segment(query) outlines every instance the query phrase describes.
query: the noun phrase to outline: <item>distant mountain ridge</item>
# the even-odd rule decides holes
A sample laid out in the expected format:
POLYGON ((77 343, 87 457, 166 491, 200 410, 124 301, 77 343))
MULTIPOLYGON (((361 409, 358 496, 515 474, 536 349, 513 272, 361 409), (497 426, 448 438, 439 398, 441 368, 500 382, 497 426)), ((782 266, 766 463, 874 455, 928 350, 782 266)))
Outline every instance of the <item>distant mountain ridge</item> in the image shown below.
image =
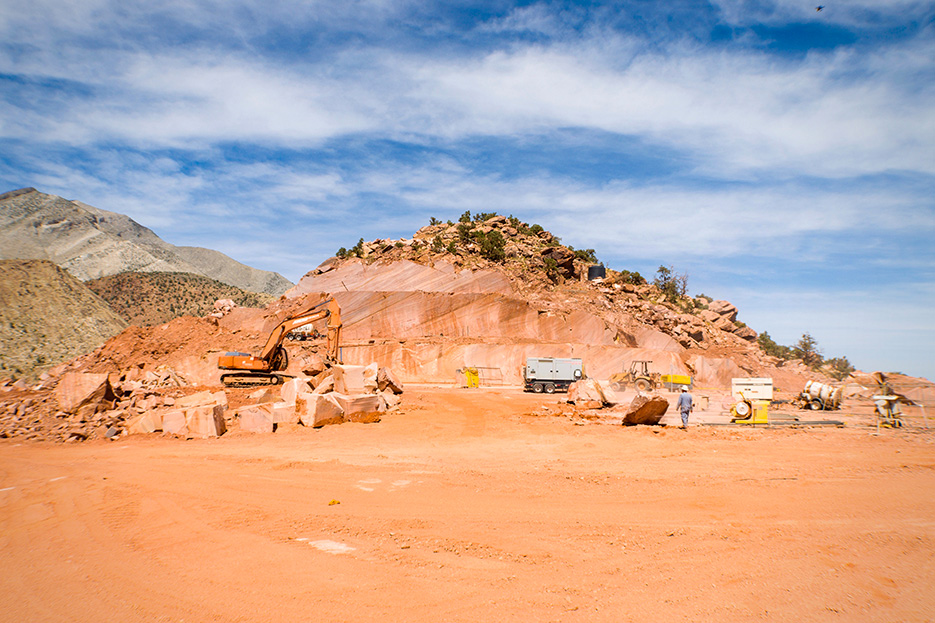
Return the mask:
POLYGON ((164 241, 153 232, 125 215, 104 210, 79 202, 39 192, 32 187, 0 194, 0 259, 42 259, 52 261, 80 280, 85 281, 126 272, 153 272, 194 273, 249 291, 279 296, 294 285, 278 273, 256 269, 240 263, 217 251, 196 247, 177 247, 164 241))

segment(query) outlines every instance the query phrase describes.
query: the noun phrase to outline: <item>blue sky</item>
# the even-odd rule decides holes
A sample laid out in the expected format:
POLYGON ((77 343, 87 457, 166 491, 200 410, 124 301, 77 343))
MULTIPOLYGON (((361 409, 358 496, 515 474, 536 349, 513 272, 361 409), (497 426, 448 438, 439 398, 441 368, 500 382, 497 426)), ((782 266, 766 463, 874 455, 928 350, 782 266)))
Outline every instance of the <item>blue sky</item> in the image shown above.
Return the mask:
POLYGON ((567 2, 258 1, 6 0, 0 4, 0 191, 28 186, 129 215, 173 244, 212 247, 252 266, 277 271, 294 281, 343 246, 374 238, 407 237, 433 217, 454 220, 465 210, 511 214, 542 225, 576 248, 594 248, 607 266, 652 275, 661 263, 689 275, 689 291, 730 300, 740 307, 740 320, 788 345, 810 331, 827 357, 846 355, 859 367, 935 377, 935 2, 828 0, 820 13, 813 2, 786 0, 567 2))

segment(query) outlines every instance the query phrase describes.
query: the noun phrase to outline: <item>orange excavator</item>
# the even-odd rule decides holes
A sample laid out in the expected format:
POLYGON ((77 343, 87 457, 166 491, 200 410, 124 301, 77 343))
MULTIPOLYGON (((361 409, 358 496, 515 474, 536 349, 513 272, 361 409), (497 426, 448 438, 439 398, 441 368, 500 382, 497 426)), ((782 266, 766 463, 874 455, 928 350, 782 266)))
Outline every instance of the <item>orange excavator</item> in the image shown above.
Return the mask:
POLYGON ((224 385, 238 387, 269 384, 276 385, 291 377, 283 372, 288 366, 288 354, 282 344, 291 330, 322 319, 327 319, 327 361, 341 364, 340 349, 340 337, 342 325, 340 307, 333 298, 328 298, 309 309, 283 321, 273 329, 259 355, 239 352, 228 352, 219 357, 218 369, 232 371, 221 375, 220 380, 224 385))

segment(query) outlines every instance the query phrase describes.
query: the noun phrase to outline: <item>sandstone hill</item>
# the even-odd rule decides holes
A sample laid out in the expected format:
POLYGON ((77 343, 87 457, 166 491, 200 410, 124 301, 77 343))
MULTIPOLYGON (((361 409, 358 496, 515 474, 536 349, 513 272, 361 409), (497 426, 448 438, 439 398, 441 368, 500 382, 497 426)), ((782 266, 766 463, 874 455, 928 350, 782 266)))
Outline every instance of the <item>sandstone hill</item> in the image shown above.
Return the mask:
POLYGON ((271 295, 249 292, 203 276, 189 273, 172 273, 152 272, 142 273, 128 272, 88 281, 84 284, 102 298, 129 324, 144 326, 162 324, 181 316, 191 316, 202 317, 214 312, 214 302, 220 299, 229 299, 241 307, 263 308, 275 299, 271 295))
MULTIPOLYGON (((486 383, 519 383, 526 357, 582 357, 588 375, 601 380, 628 367, 632 360, 651 360, 657 373, 692 374, 698 387, 726 388, 736 376, 771 376, 780 390, 798 392, 807 380, 832 380, 800 363, 767 356, 756 343, 756 332, 737 320, 738 310, 727 301, 671 296, 632 273, 607 269, 605 279, 589 281, 586 276, 595 259, 591 250, 573 250, 543 228, 501 216, 485 215, 454 224, 438 223, 420 229, 412 238, 363 242, 322 263, 265 310, 238 308, 219 319, 179 319, 158 327, 129 330, 97 351, 69 364, 68 369, 104 372, 128 366, 169 366, 194 385, 218 384, 217 355, 227 350, 259 350, 274 324, 328 296, 335 296, 343 310, 342 356, 347 363, 379 362, 395 371, 403 382, 455 382, 458 369, 477 367, 486 383)), ((313 346, 303 342, 287 344, 296 367, 313 346)))
POLYGON ((51 262, 43 260, 0 260, 0 377, 31 377, 36 369, 43 369, 91 351, 125 328, 128 323, 111 309, 109 305, 72 276, 51 262))
POLYGON ((43 259, 52 261, 83 281, 125 272, 182 272, 199 274, 245 290, 278 296, 293 284, 277 273, 251 268, 215 251, 192 247, 177 247, 162 240, 153 232, 124 215, 106 211, 78 202, 39 192, 32 187, 0 194, 0 259, 43 259))
POLYGON ((287 313, 306 304, 307 298, 332 293, 343 308, 345 358, 354 361, 379 360, 399 373, 404 381, 453 379, 458 368, 476 367, 493 382, 517 383, 527 356, 581 357, 590 376, 603 379, 628 367, 632 360, 649 359, 658 373, 691 374, 701 386, 725 387, 736 376, 772 376, 781 388, 794 390, 808 378, 826 378, 796 362, 787 362, 765 355, 756 344, 757 333, 738 320, 738 309, 728 302, 681 296, 672 297, 634 273, 607 269, 604 280, 587 281, 588 268, 597 262, 592 250, 576 250, 562 244, 558 237, 536 225, 531 226, 512 217, 466 214, 459 223, 434 223, 419 230, 411 239, 365 241, 307 273, 272 309, 287 313))

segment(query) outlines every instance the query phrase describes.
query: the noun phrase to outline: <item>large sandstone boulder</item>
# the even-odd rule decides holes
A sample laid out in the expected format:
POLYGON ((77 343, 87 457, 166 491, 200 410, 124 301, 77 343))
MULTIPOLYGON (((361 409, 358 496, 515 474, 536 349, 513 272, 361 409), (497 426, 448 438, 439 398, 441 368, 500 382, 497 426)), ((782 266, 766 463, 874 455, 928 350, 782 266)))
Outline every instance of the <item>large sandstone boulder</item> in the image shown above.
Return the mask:
POLYGON ((714 312, 720 316, 724 317, 731 322, 735 321, 738 313, 736 306, 729 302, 724 300, 715 300, 708 304, 708 311, 714 312))
POLYGON ((346 394, 353 394, 374 393, 378 387, 377 379, 378 367, 376 363, 372 363, 366 366, 352 365, 335 365, 332 370, 334 379, 334 390, 339 393, 346 394))
POLYGON ((333 393, 324 394, 312 393, 302 393, 296 396, 295 411, 303 425, 310 427, 320 427, 330 424, 338 424, 344 421, 343 408, 335 398, 333 393))
POLYGON ((371 423, 380 421, 381 415, 386 409, 386 404, 380 394, 373 394, 347 395, 337 392, 328 395, 333 397, 342 408, 344 415, 344 421, 351 422, 371 423))
POLYGON ((284 382, 280 390, 280 395, 283 402, 295 405, 296 396, 300 393, 313 391, 307 378, 299 377, 284 382))
POLYGON ((273 403, 268 402, 257 404, 244 406, 237 409, 236 413, 239 419, 241 430, 246 432, 261 433, 272 433, 274 429, 273 412, 273 403))
POLYGON ((755 341, 758 335, 756 331, 747 326, 739 326, 732 332, 743 339, 749 341, 755 341))
POLYGON ((549 258, 556 262, 558 273, 563 277, 572 279, 575 275, 574 260, 575 256, 574 253, 565 247, 559 246, 547 247, 541 251, 541 255, 544 259, 549 258))
POLYGON ((76 412, 79 407, 92 404, 96 405, 106 400, 113 400, 115 396, 107 374, 97 374, 74 372, 68 372, 62 376, 56 388, 56 395, 60 410, 71 413, 76 412))
POLYGON ((224 418, 224 413, 227 406, 219 404, 192 407, 185 411, 186 423, 188 430, 187 436, 192 437, 206 438, 211 437, 217 437, 226 433, 226 426, 224 418))
POLYGON ((403 386, 402 384, 391 370, 385 367, 381 367, 378 371, 377 378, 377 386, 380 391, 389 389, 394 394, 401 394, 403 391, 403 386))
POLYGON ((163 416, 162 429, 165 433, 179 435, 186 435, 188 432, 186 415, 184 411, 177 409, 167 411, 163 416))
POLYGON ((600 385, 594 379, 583 379, 570 384, 568 391, 567 401, 574 404, 578 407, 587 408, 600 408, 611 402, 600 385))
POLYGON ((225 392, 223 391, 214 392, 206 391, 203 391, 183 397, 177 398, 174 406, 179 409, 186 409, 191 407, 213 405, 221 405, 226 406, 228 404, 225 392))
POLYGON ((145 412, 126 421, 125 429, 128 434, 149 434, 157 431, 162 430, 162 415, 157 412, 145 412))
POLYGON ((627 426, 640 424, 651 425, 657 425, 665 413, 669 405, 667 400, 660 396, 649 396, 639 394, 634 399, 629 406, 626 411, 623 418, 622 424, 627 426))

